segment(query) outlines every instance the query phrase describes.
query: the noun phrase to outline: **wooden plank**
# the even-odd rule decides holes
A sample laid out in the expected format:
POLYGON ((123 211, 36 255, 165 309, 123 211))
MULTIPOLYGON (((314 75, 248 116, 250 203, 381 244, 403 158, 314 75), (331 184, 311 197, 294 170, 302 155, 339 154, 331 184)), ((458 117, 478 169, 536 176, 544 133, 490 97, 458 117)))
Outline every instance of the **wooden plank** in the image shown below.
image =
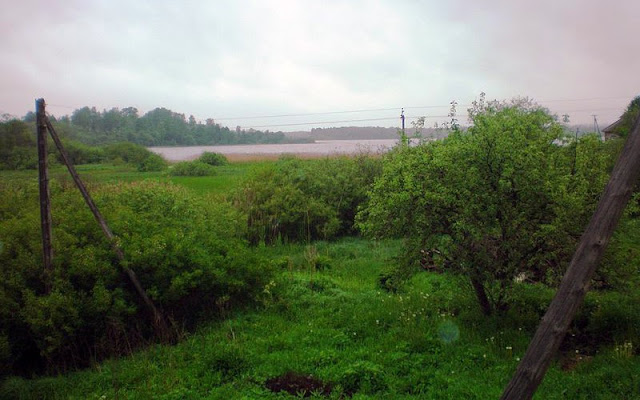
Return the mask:
POLYGON ((127 275, 141 299, 151 312, 153 316, 157 332, 162 339, 170 339, 169 331, 163 316, 149 297, 139 281, 134 271, 126 266, 124 254, 106 221, 95 204, 85 185, 77 173, 67 154, 65 149, 49 119, 45 116, 45 123, 48 130, 61 155, 63 161, 84 199, 111 245, 112 249, 116 253, 120 266, 127 275))
POLYGON ((43 262, 45 274, 45 291, 50 292, 53 276, 52 264, 53 258, 53 250, 51 242, 52 234, 52 223, 50 197, 49 181, 47 165, 47 146, 46 125, 45 102, 42 98, 36 100, 36 120, 37 142, 39 181, 39 190, 41 225, 41 231, 43 250, 43 262))
POLYGON ((528 348, 514 375, 502 395, 501 399, 508 400, 531 399, 544 376, 588 290, 591 278, 602 257, 607 245, 640 177, 640 116, 636 121, 602 195, 597 208, 583 235, 575 253, 559 287, 528 348))

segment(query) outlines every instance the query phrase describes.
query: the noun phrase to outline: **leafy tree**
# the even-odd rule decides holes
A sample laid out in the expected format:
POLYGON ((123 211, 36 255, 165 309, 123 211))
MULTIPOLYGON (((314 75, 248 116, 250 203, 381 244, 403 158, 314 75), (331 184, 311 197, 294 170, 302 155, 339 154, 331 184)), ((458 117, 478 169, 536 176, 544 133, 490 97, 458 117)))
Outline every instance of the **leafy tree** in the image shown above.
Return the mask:
POLYGON ((473 126, 464 132, 456 129, 443 141, 411 147, 401 145, 385 156, 382 176, 376 182, 370 194, 369 206, 359 214, 360 228, 370 236, 393 236, 406 238, 407 264, 416 266, 420 260, 465 275, 469 278, 483 312, 487 314, 508 308, 509 291, 516 278, 532 277, 542 280, 550 269, 561 269, 566 261, 567 250, 583 228, 597 199, 593 194, 601 190, 606 172, 605 168, 587 166, 572 174, 570 152, 557 144, 562 135, 562 128, 548 112, 525 99, 518 99, 511 103, 484 102, 469 111, 473 126))

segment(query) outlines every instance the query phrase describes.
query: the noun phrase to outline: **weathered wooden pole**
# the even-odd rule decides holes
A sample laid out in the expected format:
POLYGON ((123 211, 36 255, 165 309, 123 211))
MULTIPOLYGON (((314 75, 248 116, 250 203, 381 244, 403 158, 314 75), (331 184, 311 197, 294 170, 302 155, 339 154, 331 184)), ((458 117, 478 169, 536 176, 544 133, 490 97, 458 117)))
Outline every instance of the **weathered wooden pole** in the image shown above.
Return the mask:
POLYGON ((152 313, 156 327, 160 337, 164 339, 169 339, 169 331, 163 316, 149 297, 139 281, 134 271, 126 266, 124 254, 117 242, 115 237, 94 202, 82 180, 81 180, 69 158, 54 128, 48 118, 45 116, 44 122, 55 144, 59 151, 64 163, 87 204, 108 240, 119 261, 121 267, 127 275, 141 299, 152 313))
POLYGON ((51 287, 53 251, 51 242, 52 232, 52 224, 50 198, 49 180, 47 166, 47 135, 45 107, 45 102, 42 98, 36 100, 36 121, 37 141, 39 180, 39 191, 41 224, 41 230, 43 250, 43 260, 45 275, 45 281, 46 291, 49 292, 51 287))
POLYGON ((506 400, 516 400, 531 399, 544 376, 566 333, 569 326, 582 302, 587 291, 592 276, 603 254, 626 205, 630 198, 634 187, 640 177, 640 116, 628 137, 595 212, 581 239, 577 249, 558 289, 510 383, 506 387, 501 399, 506 400))

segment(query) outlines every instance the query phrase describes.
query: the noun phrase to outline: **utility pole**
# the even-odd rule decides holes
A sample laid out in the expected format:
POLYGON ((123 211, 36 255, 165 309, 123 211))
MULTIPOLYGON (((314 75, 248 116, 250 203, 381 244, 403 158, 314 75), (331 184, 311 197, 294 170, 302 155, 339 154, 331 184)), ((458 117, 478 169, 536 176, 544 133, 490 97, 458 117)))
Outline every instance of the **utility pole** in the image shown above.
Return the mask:
POLYGON ((602 141, 604 141, 604 137, 600 131, 599 126, 597 120, 597 115, 593 114, 595 115, 592 115, 594 119, 594 132, 595 132, 600 136, 602 141))
POLYGON ((405 129, 405 123, 404 108, 401 109, 401 115, 400 117, 401 119, 402 130, 404 133, 405 129))

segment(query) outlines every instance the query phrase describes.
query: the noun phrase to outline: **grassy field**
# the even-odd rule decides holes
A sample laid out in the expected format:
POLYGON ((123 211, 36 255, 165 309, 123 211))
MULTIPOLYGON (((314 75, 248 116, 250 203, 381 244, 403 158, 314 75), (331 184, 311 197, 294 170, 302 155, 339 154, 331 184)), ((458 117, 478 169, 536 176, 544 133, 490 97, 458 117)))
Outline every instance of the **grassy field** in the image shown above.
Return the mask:
MULTIPOLYGON (((122 358, 95 363, 91 368, 62 375, 29 379, 10 377, 0 384, 0 399, 278 399, 301 397, 308 388, 316 397, 366 399, 481 399, 498 398, 524 352, 550 292, 540 286, 524 285, 518 287, 518 306, 505 316, 489 318, 483 317, 465 281, 451 275, 428 272, 419 273, 396 294, 379 289, 378 277, 394 264, 401 245, 396 241, 373 241, 357 238, 345 238, 339 241, 254 248, 255 252, 271 259, 278 269, 275 279, 265 288, 260 304, 204 325, 174 346, 153 345, 122 358), (289 387, 299 395, 271 390, 289 387)), ((580 346, 565 348, 549 371, 537 394, 537 399, 640 399, 640 362, 634 351, 620 345, 605 345, 587 355, 580 346)), ((220 167, 218 176, 201 178, 173 177, 158 173, 139 173, 123 167, 79 167, 79 171, 90 183, 154 179, 183 185, 201 194, 224 194, 236 187, 251 169, 263 167, 267 162, 249 162, 220 167)), ((37 172, 2 172, 2 181, 36 179, 37 172)), ((64 171, 55 169, 51 175, 53 179, 64 179, 64 171)))
MULTIPOLYGON (((116 166, 112 165, 100 165, 90 164, 77 166, 76 170, 87 185, 104 183, 127 182, 145 180, 155 180, 163 182, 170 182, 184 186, 200 194, 223 194, 228 193, 235 189, 246 175, 252 170, 262 168, 271 162, 262 160, 257 161, 232 163, 228 165, 216 167, 217 175, 201 177, 172 176, 165 172, 139 172, 129 165, 116 166)), ((24 171, 0 171, 0 181, 7 183, 29 183, 37 185, 38 179, 38 172, 34 169, 24 171)), ((50 179, 65 184, 73 185, 73 180, 64 166, 55 166, 49 170, 50 179)))

